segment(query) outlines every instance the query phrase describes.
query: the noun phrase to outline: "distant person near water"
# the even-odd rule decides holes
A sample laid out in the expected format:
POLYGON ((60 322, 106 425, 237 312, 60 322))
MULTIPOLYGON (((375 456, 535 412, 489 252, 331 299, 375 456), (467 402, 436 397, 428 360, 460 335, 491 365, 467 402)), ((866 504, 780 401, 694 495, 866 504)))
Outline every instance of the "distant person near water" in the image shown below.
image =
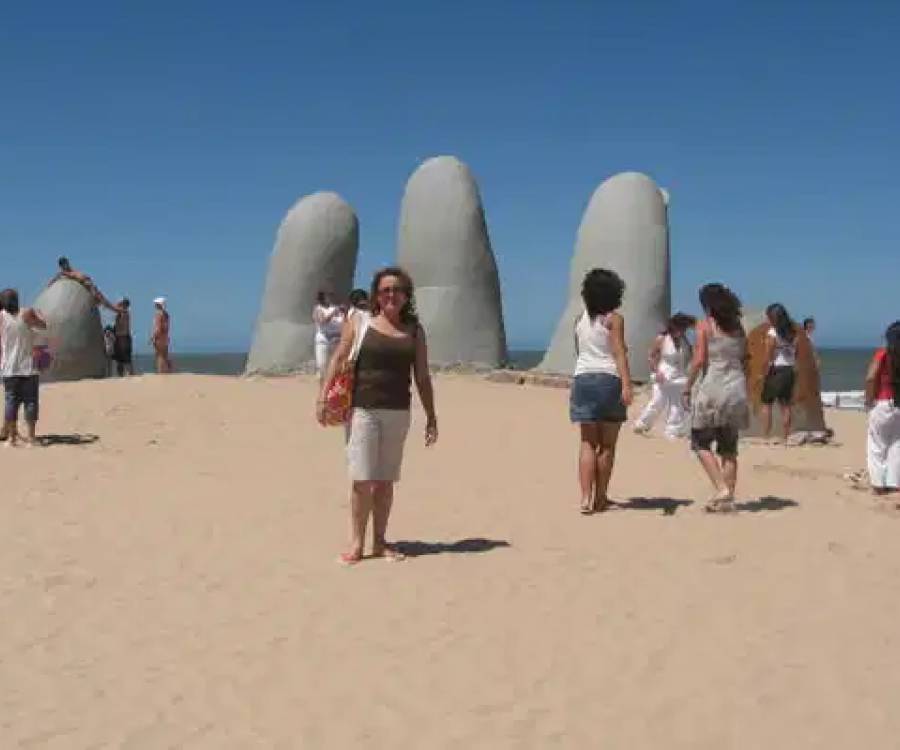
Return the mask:
POLYGON ((333 292, 329 289, 321 289, 317 295, 317 303, 314 308, 312 316, 316 329, 314 344, 316 368, 317 374, 322 378, 341 338, 342 330, 346 317, 346 312, 343 306, 336 304, 333 292))
POLYGON ((410 425, 411 383, 414 379, 426 415, 425 446, 432 446, 439 437, 428 358, 426 335, 416 316, 413 281, 403 269, 392 267, 378 271, 373 278, 371 319, 356 314, 345 324, 340 340, 323 376, 316 413, 319 424, 326 424, 325 395, 332 378, 344 368, 356 347, 355 373, 351 415, 347 430, 347 452, 351 482, 351 540, 349 550, 341 554, 340 563, 354 565, 362 560, 369 515, 373 524, 373 556, 396 561, 403 559, 402 553, 387 542, 387 529, 394 496, 394 486, 400 477, 404 446, 410 425))
POLYGON ((889 326, 885 334, 886 345, 875 353, 868 369, 865 385, 866 406, 868 411, 867 460, 869 479, 874 493, 878 495, 896 495, 900 490, 900 320, 889 326))
POLYGON ((107 377, 111 377, 113 373, 113 368, 115 349, 115 328, 111 325, 104 326, 104 348, 107 361, 107 377))
POLYGON ((701 287, 699 298, 707 318, 698 323, 695 349, 684 396, 686 406, 691 407, 691 443, 716 492, 705 506, 707 511, 714 512, 733 510, 738 468, 738 450, 739 432, 750 424, 746 374, 747 344, 741 321, 741 305, 736 295, 724 285, 715 283, 701 287), (714 442, 719 459, 712 451, 714 442))
POLYGON ((130 302, 129 298, 122 298, 117 305, 114 327, 114 341, 113 358, 116 363, 118 377, 134 374, 133 359, 133 340, 131 331, 130 302))
POLYGON ((173 368, 170 356, 170 342, 171 320, 167 307, 167 300, 163 297, 157 297, 154 301, 155 310, 152 329, 150 338, 150 342, 154 349, 157 373, 162 374, 171 373, 173 368))
POLYGON ((8 447, 14 447, 18 441, 18 412, 23 408, 27 431, 25 442, 30 446, 36 445, 36 427, 39 417, 39 374, 35 364, 34 352, 35 342, 34 329, 46 329, 46 323, 40 314, 31 308, 20 308, 18 292, 12 288, 0 292, 0 375, 3 381, 5 395, 4 402, 4 420, 1 437, 5 440, 8 447))
POLYGON ((687 373, 692 357, 692 348, 686 334, 695 326, 696 320, 693 316, 678 312, 670 318, 664 331, 656 337, 650 351, 649 362, 653 380, 651 398, 633 427, 638 434, 647 434, 659 414, 666 413, 665 436, 671 439, 686 437, 690 428, 689 416, 684 406, 683 397, 687 381, 687 373))
POLYGON ((766 316, 771 326, 767 332, 765 361, 769 364, 761 395, 763 422, 763 437, 768 438, 772 429, 772 405, 777 402, 781 409, 783 441, 786 445, 792 431, 792 404, 796 379, 797 351, 797 327, 784 306, 780 303, 770 304, 766 311, 766 316))
POLYGON ((601 512, 609 506, 608 488, 614 465, 616 446, 621 426, 626 419, 626 408, 632 401, 632 384, 626 353, 623 316, 616 311, 621 305, 626 285, 614 271, 593 268, 585 277, 582 286, 582 298, 585 310, 575 321, 576 364, 570 394, 570 420, 580 428, 579 464, 578 473, 581 494, 580 509, 582 514, 601 512))
POLYGON ((811 343, 813 342, 814 336, 816 329, 816 320, 812 317, 808 317, 803 320, 802 326, 805 332, 811 343))

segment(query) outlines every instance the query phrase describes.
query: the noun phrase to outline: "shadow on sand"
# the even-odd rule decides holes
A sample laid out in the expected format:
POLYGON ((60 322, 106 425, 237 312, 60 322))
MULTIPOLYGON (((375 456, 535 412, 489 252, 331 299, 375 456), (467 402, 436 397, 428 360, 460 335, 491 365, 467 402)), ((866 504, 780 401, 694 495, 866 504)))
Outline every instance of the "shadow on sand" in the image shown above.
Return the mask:
POLYGON ((40 446, 46 447, 60 445, 87 445, 95 443, 99 441, 99 436, 94 434, 83 434, 75 433, 73 434, 49 434, 38 436, 37 441, 40 446))
POLYGON ((677 499, 669 497, 634 497, 622 502, 616 502, 612 509, 662 511, 663 515, 674 515, 680 507, 686 507, 693 504, 693 500, 681 499, 677 499))
POLYGON ((797 502, 791 499, 787 499, 773 496, 764 496, 757 500, 744 502, 736 502, 734 506, 737 512, 752 512, 776 511, 799 506, 797 502))
POLYGON ((501 540, 493 540, 481 538, 462 539, 452 543, 415 541, 399 541, 395 543, 394 547, 408 557, 415 557, 448 553, 467 554, 488 552, 498 548, 505 548, 510 547, 509 541, 501 540))

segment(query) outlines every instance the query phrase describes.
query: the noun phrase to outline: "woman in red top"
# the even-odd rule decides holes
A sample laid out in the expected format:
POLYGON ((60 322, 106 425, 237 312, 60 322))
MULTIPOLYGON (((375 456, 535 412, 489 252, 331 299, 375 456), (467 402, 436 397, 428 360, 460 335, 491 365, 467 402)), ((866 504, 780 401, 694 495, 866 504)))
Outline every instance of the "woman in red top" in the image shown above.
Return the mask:
POLYGON ((896 321, 885 331, 886 347, 876 351, 868 370, 866 380, 866 405, 869 410, 867 445, 868 471, 873 491, 879 495, 897 493, 900 489, 900 321, 896 321))

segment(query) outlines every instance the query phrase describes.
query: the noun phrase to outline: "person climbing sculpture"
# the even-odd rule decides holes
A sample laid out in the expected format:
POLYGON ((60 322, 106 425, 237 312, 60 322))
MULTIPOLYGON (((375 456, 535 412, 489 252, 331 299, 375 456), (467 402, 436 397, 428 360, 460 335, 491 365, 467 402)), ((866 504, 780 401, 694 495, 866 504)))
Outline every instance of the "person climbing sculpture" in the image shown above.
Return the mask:
POLYGON ((80 271, 73 268, 68 258, 63 256, 58 259, 59 272, 48 282, 48 287, 62 278, 67 278, 77 282, 89 291, 96 305, 104 307, 116 313, 120 313, 124 312, 122 307, 111 302, 105 297, 95 284, 90 276, 80 271))

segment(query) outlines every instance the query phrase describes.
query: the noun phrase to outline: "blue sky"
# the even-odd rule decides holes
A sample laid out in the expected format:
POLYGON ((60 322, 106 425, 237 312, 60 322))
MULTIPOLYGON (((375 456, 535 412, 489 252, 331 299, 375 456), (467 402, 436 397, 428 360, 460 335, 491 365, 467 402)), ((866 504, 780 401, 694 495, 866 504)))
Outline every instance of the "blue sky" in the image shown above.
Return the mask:
POLYGON ((170 297, 178 349, 241 349, 249 343, 274 233, 283 214, 297 198, 319 189, 337 190, 355 207, 361 223, 360 278, 394 257, 397 215, 405 181, 420 161, 436 154, 454 154, 469 164, 478 179, 501 274, 509 339, 516 346, 546 345, 562 308, 577 225, 594 187, 618 170, 644 170, 670 191, 674 305, 693 311, 699 284, 723 279, 754 308, 779 299, 797 316, 816 315, 822 343, 871 345, 900 313, 898 301, 900 174, 900 2, 468 2, 86 2, 7 3, 0 15, 0 284, 17 286, 30 298, 53 272, 55 259, 62 251, 93 276, 108 295, 130 294, 139 330, 149 326, 150 300, 160 292, 170 297))

